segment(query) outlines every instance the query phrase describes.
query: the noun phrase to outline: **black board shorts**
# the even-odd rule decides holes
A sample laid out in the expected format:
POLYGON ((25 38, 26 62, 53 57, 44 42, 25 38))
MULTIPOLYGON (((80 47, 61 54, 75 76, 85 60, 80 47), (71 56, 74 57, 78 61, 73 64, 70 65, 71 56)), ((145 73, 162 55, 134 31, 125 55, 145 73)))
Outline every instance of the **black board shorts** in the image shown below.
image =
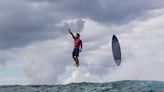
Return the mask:
POLYGON ((74 49, 72 53, 73 58, 74 56, 78 57, 79 55, 79 49, 74 48, 74 49))

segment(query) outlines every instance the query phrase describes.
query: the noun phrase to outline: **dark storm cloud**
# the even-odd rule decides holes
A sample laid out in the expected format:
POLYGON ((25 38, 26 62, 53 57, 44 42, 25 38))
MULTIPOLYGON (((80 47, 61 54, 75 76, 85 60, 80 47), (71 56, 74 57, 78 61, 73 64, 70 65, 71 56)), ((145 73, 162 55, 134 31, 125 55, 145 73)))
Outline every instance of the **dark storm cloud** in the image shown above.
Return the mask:
MULTIPOLYGON (((139 15, 148 10, 160 8, 163 6, 163 0, 140 0, 136 1, 128 0, 11 0, 1 0, 0 3, 0 43, 0 49, 6 49, 16 47, 21 47, 34 42, 50 39, 58 37, 64 34, 67 34, 66 31, 69 24, 66 24, 62 26, 56 26, 56 23, 57 24, 64 20, 88 18, 96 21, 100 23, 115 23, 113 24, 125 23, 135 18, 139 15)), ((75 25, 79 26, 75 29, 77 30, 82 30, 84 24, 85 23, 80 20, 75 25)))
MULTIPOLYGON (((0 49, 6 49, 14 47, 21 47, 34 42, 45 40, 52 38, 55 38, 68 33, 64 31, 68 29, 69 24, 66 23, 65 25, 61 26, 56 26, 56 24, 60 23, 64 18, 62 20, 62 15, 56 11, 50 11, 48 10, 49 6, 45 4, 42 6, 41 7, 42 4, 33 3, 19 0, 17 1, 10 2, 8 1, 1 1, 1 6, 0 6, 2 11, 0 13, 1 17, 0 15, 0 49)), ((77 20, 77 26, 79 26, 81 27, 76 30, 81 30, 83 27, 83 22, 77 20)), ((76 23, 74 24, 75 26, 76 24, 76 23)))
POLYGON ((60 11, 65 12, 62 14, 65 14, 74 17, 72 16, 79 18, 89 18, 98 22, 105 23, 116 23, 116 24, 129 22, 131 19, 135 19, 137 17, 141 15, 146 11, 154 9, 163 8, 164 6, 164 1, 162 0, 139 0, 135 1, 129 0, 30 0, 28 1, 39 2, 45 2, 49 3, 60 11))

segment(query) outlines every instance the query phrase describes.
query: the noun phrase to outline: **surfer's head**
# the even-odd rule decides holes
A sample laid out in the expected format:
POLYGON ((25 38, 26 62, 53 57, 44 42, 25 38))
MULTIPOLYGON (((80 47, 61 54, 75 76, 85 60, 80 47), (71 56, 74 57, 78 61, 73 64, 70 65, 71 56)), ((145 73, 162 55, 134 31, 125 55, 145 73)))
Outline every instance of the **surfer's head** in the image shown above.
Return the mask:
POLYGON ((76 38, 80 38, 80 34, 78 33, 76 33, 76 38))

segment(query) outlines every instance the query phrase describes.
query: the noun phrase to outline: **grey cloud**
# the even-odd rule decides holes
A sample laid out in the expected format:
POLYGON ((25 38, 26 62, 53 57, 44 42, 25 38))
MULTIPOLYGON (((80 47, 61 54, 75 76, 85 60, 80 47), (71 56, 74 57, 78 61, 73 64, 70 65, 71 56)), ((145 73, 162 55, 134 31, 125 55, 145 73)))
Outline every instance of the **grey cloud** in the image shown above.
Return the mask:
MULTIPOLYGON (((55 25, 59 23, 62 21, 62 16, 58 16, 58 14, 51 14, 51 11, 45 10, 43 8, 43 10, 32 8, 30 7, 32 7, 31 3, 23 1, 19 1, 22 3, 13 2, 14 3, 10 4, 11 2, 4 1, 4 2, 1 1, 3 5, 1 9, 4 8, 5 10, 1 12, 0 21, 0 49, 7 49, 15 47, 21 47, 31 43, 49 39, 55 38, 67 33, 64 31, 68 28, 69 24, 66 24, 59 27, 55 25), (3 6, 5 5, 6 3, 6 6, 3 6)), ((83 23, 81 22, 76 22, 78 23, 77 26, 79 25, 81 27, 76 30, 81 30, 83 26, 83 23)), ((40 9, 40 6, 39 7, 40 9)), ((76 26, 76 23, 75 24, 76 26)))
MULTIPOLYGON (((118 0, 107 0, 109 1, 103 0, 68 0, 64 0, 52 3, 54 2, 51 0, 40 0, 46 2, 50 2, 53 6, 55 3, 55 8, 57 8, 62 11, 66 13, 63 14, 69 15, 80 18, 89 18, 98 22, 104 23, 115 23, 117 24, 129 22, 131 19, 135 19, 137 17, 141 15, 146 11, 153 9, 163 8, 164 4, 164 1, 162 0, 140 0, 136 1, 126 0, 122 1, 118 0)), ((35 0, 31 0, 33 1, 35 0)))
MULTIPOLYGON (((153 9, 161 8, 164 6, 162 2, 164 1, 162 0, 142 0, 136 1, 126 0, 122 1, 116 0, 115 1, 111 0, 105 1, 107 0, 68 0, 21 0, 13 1, 5 0, 1 0, 0 6, 1 10, 0 15, 0 49, 6 49, 16 47, 22 47, 26 45, 31 43, 54 38, 61 36, 62 34, 66 34, 65 30, 68 24, 59 27, 55 26, 54 25, 59 23, 64 20, 75 19, 79 19, 88 18, 96 21, 99 23, 112 23, 116 24, 125 23, 131 20, 132 19, 134 19, 145 11, 153 9)), ((83 29, 84 23, 79 21, 76 25, 78 25, 75 31, 83 29)))

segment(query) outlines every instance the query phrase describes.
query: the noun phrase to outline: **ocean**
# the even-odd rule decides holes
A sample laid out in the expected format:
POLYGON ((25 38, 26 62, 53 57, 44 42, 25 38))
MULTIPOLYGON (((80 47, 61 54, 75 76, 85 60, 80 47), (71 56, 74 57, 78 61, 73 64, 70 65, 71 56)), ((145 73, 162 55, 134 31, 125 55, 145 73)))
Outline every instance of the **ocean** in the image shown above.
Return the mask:
POLYGON ((147 81, 129 80, 126 80, 122 81, 111 82, 103 83, 89 83, 85 82, 77 83, 72 83, 64 85, 1 85, 0 88, 0 92, 164 92, 164 82, 154 81, 147 81))

